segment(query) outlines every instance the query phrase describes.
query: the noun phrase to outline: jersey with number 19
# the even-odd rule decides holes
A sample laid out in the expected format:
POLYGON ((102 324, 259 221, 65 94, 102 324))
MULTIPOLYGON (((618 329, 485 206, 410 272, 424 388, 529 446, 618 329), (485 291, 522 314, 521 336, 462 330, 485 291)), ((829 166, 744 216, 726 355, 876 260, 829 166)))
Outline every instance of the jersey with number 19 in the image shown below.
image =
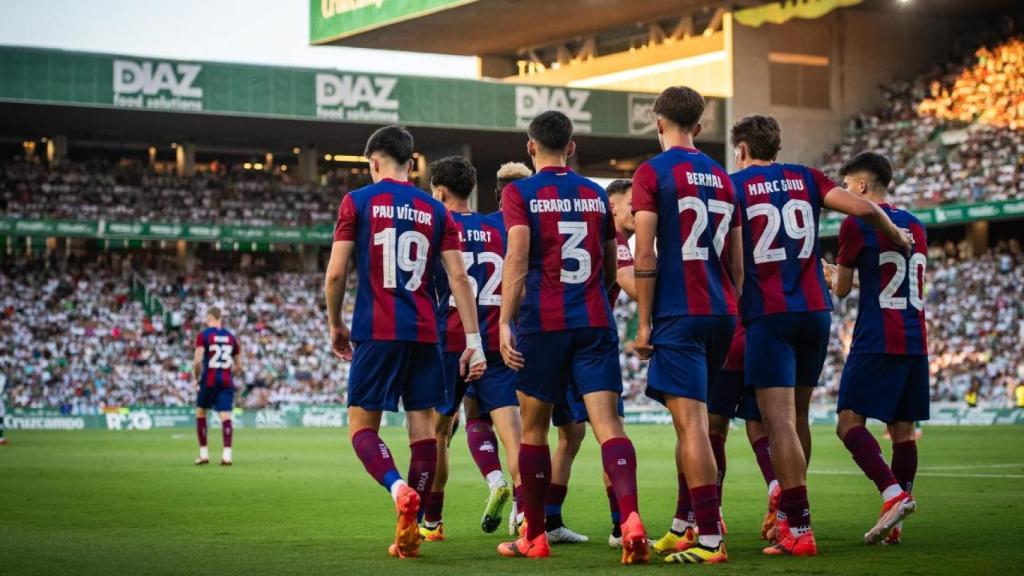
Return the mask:
POLYGON ((667 396, 684 397, 707 402, 709 390, 715 387, 734 329, 737 311, 735 289, 723 257, 729 253, 729 232, 739 225, 732 184, 725 170, 715 161, 697 149, 677 146, 670 148, 639 166, 633 178, 633 209, 634 213, 649 212, 657 215, 656 244, 658 257, 652 315, 653 327, 651 342, 655 348, 650 364, 646 394, 659 402, 665 402, 667 396))
POLYGON ((341 201, 333 240, 354 242, 358 282, 351 337, 356 344, 349 376, 349 405, 371 410, 397 411, 399 397, 407 411, 434 408, 445 401, 439 333, 439 312, 433 271, 440 265, 440 253, 452 250, 461 251, 458 229, 444 205, 408 182, 385 179, 349 193, 341 201))
POLYGON ((838 407, 840 411, 847 409, 885 422, 900 421, 908 422, 929 419, 929 371, 923 290, 927 260, 927 240, 923 224, 909 212, 881 203, 881 208, 895 225, 908 231, 913 239, 912 251, 909 255, 883 234, 859 218, 847 217, 840 226, 837 262, 842 267, 856 269, 859 281, 858 311, 850 352, 841 376, 838 407))
POLYGON ((606 243, 615 239, 615 229, 607 196, 602 187, 565 167, 545 167, 532 176, 507 184, 502 193, 502 205, 507 234, 511 237, 516 227, 526 227, 529 233, 529 249, 525 296, 519 312, 517 347, 525 360, 525 367, 516 373, 516 387, 528 395, 550 403, 559 403, 568 391, 578 399, 589 392, 606 391, 622 392, 621 374, 618 362, 618 339, 604 281, 606 243))
POLYGON ((752 166, 731 175, 745 226, 743 232, 745 278, 740 308, 747 328, 745 375, 748 384, 755 387, 792 386, 816 386, 826 356, 832 302, 824 277, 818 240, 819 217, 825 196, 837 186, 820 171, 797 164, 773 163, 752 166))

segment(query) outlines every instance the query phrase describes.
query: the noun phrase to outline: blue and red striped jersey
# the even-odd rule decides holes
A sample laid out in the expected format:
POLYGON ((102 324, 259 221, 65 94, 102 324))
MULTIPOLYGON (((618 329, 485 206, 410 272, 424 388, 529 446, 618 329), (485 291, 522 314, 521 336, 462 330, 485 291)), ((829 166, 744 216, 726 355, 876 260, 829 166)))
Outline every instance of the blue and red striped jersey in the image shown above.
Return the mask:
POLYGON ((231 332, 223 328, 208 327, 197 335, 194 347, 203 349, 202 362, 202 369, 199 381, 202 386, 229 388, 233 387, 232 368, 235 357, 240 353, 238 341, 231 332))
POLYGON ((520 309, 518 333, 525 334, 593 327, 614 328, 613 318, 604 284, 605 242, 615 239, 615 230, 607 195, 599 185, 565 167, 547 167, 530 177, 514 181, 505 187, 502 194, 502 210, 507 231, 518 225, 528 226, 530 233, 529 265, 526 281, 526 293, 520 309))
POLYGON ((847 217, 840 227, 837 263, 842 266, 856 269, 859 277, 859 302, 851 352, 896 354, 903 355, 928 355, 924 302, 924 279, 927 262, 927 242, 925 229, 919 220, 909 212, 882 203, 881 207, 897 227, 908 230, 913 238, 913 250, 909 256, 887 237, 860 218, 847 217))
POLYGON ((342 199, 334 235, 334 241, 354 241, 358 283, 351 335, 352 341, 408 341, 426 343, 439 343, 438 324, 438 306, 433 271, 439 263, 441 252, 461 249, 456 225, 444 205, 408 182, 384 179, 376 183, 351 192, 342 199))
MULTIPOLYGON (((616 231, 616 246, 617 252, 616 256, 617 264, 617 269, 620 269, 634 266, 634 260, 626 237, 621 231, 616 231)), ((608 289, 609 302, 613 309, 621 292, 621 288, 617 282, 608 289)))
MULTIPOLYGON (((485 351, 497 351, 499 347, 499 322, 501 299, 501 281, 505 248, 504 224, 498 219, 483 214, 451 212, 462 243, 464 264, 476 299, 479 328, 485 351)), ((445 350, 451 352, 461 352, 466 348, 465 333, 444 269, 440 267, 438 271, 437 284, 438 299, 441 307, 443 337, 445 350)))
POLYGON ((824 278, 818 239, 819 219, 824 197, 837 186, 818 170, 795 164, 774 163, 766 166, 752 166, 731 175, 736 192, 738 204, 745 222, 743 233, 745 278, 741 302, 743 321, 748 322, 761 316, 781 313, 832 310, 832 301, 824 278))
POLYGON ((658 216, 656 236, 657 262, 653 318, 694 315, 737 315, 737 306, 735 290, 726 265, 730 230, 740 224, 736 211, 735 195, 728 174, 718 163, 698 150, 684 147, 672 147, 639 166, 633 178, 633 212, 655 212, 658 216))

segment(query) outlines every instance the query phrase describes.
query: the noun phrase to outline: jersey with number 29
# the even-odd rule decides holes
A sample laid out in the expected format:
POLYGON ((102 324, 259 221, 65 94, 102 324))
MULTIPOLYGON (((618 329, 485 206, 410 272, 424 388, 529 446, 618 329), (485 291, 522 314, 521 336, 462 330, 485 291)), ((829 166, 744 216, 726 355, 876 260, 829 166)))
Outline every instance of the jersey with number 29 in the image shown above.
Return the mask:
POLYGON ((376 183, 351 192, 341 202, 333 241, 354 241, 358 283, 351 335, 352 341, 405 341, 425 343, 439 343, 438 324, 438 305, 433 273, 443 251, 462 250, 457 228, 444 205, 408 182, 384 179, 376 183))
POLYGON ((850 352, 910 355, 927 355, 927 341, 923 292, 925 278, 927 242, 925 229, 919 220, 909 212, 883 204, 879 205, 897 227, 908 230, 914 240, 910 256, 887 237, 859 218, 847 217, 840 227, 837 263, 843 267, 857 269, 859 282, 859 297, 858 312, 850 352))
POLYGON ((605 242, 615 239, 615 230, 607 194, 599 185, 565 167, 546 167, 532 176, 509 183, 502 192, 502 209, 507 232, 520 225, 528 227, 530 234, 529 262, 526 283, 526 293, 520 309, 518 333, 525 334, 597 327, 614 328, 613 318, 604 283, 605 242))
POLYGON ((752 166, 731 175, 744 224, 743 234, 745 279, 741 301, 743 320, 747 323, 761 316, 790 312, 806 312, 832 310, 832 300, 824 278, 818 239, 819 220, 824 198, 836 185, 818 170, 795 164, 773 163, 765 166, 752 166))
POLYGON ((240 351, 237 340, 231 332, 223 328, 209 327, 198 334, 194 347, 203 349, 202 366, 199 382, 201 386, 229 388, 233 387, 232 368, 234 359, 240 351))

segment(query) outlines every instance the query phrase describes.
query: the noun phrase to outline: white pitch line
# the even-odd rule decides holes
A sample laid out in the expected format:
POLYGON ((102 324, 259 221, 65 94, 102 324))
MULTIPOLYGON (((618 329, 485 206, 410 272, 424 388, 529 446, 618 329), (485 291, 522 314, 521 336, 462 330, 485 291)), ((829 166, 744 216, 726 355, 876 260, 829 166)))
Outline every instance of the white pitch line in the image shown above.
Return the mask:
MULTIPOLYGON (((986 478, 1009 479, 1024 479, 1024 474, 995 474, 973 473, 949 473, 920 471, 915 475, 920 476, 939 477, 962 478, 986 478)), ((863 472, 828 470, 812 470, 808 472, 808 476, 819 475, 862 476, 863 472)))
POLYGON ((918 470, 933 471, 956 470, 983 469, 1012 468, 1024 468, 1024 463, 1003 463, 1001 464, 984 464, 966 465, 944 466, 933 466, 923 467, 918 470))

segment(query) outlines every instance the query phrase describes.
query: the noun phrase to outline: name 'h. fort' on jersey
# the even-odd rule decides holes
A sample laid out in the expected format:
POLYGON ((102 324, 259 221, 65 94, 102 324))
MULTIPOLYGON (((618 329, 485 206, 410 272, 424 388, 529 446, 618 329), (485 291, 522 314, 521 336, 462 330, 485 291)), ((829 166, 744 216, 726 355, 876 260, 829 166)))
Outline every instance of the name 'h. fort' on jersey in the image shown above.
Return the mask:
POLYGON ((502 192, 503 211, 506 228, 524 224, 530 231, 529 271, 526 281, 526 294, 521 307, 518 329, 523 334, 592 327, 613 328, 613 317, 603 282, 605 242, 615 239, 615 230, 607 195, 599 185, 565 167, 546 167, 533 176, 510 183, 502 192))
POLYGON ((438 306, 434 283, 433 265, 443 251, 461 249, 457 228, 445 206, 410 183, 385 178, 378 182, 347 194, 341 202, 333 241, 354 241, 358 275, 358 285, 352 329, 352 341, 409 341, 425 343, 439 343, 438 324, 438 306))
POLYGON ((908 230, 913 238, 913 250, 909 256, 896 244, 862 219, 851 216, 844 220, 840 229, 837 263, 842 266, 856 269, 859 279, 859 297, 858 312, 850 352, 913 355, 927 355, 927 343, 924 294, 927 243, 925 230, 920 221, 909 212, 883 203, 881 208, 897 227, 908 230))
POLYGON ((658 257, 653 318, 690 315, 735 315, 737 311, 736 294, 722 255, 728 254, 729 231, 740 224, 736 211, 734 190, 726 172, 717 162, 696 149, 677 146, 668 149, 638 167, 633 180, 633 211, 657 212, 657 254, 677 254, 679 258, 658 257), (678 294, 680 297, 663 297, 668 294, 678 294))
POLYGON ((795 164, 774 163, 765 166, 753 165, 732 175, 739 207, 745 220, 743 233, 746 277, 742 293, 741 304, 744 323, 761 316, 786 312, 804 312, 832 310, 832 302, 820 263, 818 236, 819 219, 824 195, 837 186, 818 170, 795 164))

